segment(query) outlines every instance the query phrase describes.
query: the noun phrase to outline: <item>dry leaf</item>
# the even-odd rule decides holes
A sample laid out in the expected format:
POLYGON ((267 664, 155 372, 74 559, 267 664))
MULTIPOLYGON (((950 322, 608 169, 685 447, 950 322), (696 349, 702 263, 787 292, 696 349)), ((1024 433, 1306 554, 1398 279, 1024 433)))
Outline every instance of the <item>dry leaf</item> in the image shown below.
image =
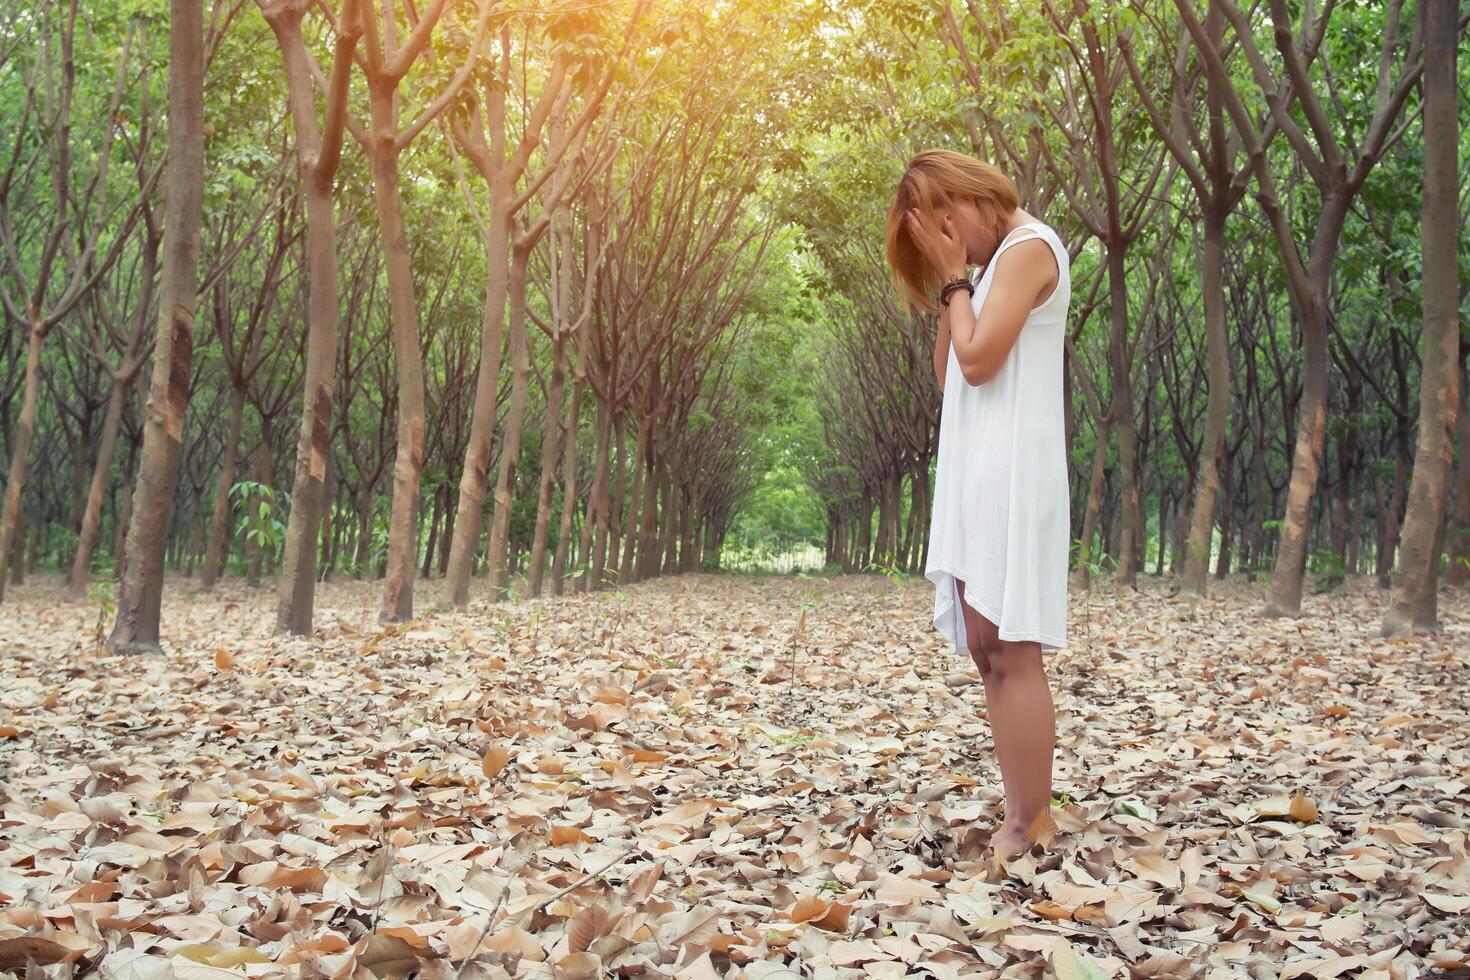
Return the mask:
POLYGON ((1093 957, 1076 949, 1065 940, 1058 940, 1052 952, 1051 961, 1058 980, 1105 980, 1109 975, 1093 957))
POLYGON ((499 744, 491 746, 485 753, 482 762, 482 771, 486 778, 493 779, 503 770, 510 758, 510 752, 499 744))
POLYGON ((0 940, 0 970, 8 970, 23 974, 28 962, 44 965, 59 962, 66 958, 70 952, 67 948, 53 941, 33 936, 22 936, 0 940))
POLYGON ((801 922, 822 917, 826 915, 829 909, 828 903, 814 895, 808 895, 798 900, 788 912, 788 918, 794 922, 801 922))
POLYGON ((721 973, 830 970, 899 979, 931 965, 963 975, 1008 968, 1035 976, 1170 976, 1266 963, 1304 977, 1458 969, 1470 899, 1456 872, 1469 864, 1460 802, 1470 790, 1470 717, 1448 675, 1464 658, 1454 639, 1470 627, 1470 590, 1441 589, 1442 634, 1390 645, 1376 639, 1382 599, 1370 575, 1306 597, 1300 619, 1263 619, 1264 583, 1212 580, 1206 601, 1170 595, 1164 581, 1070 595, 1069 648, 1054 653, 1058 762, 1047 857, 1015 859, 1005 883, 985 879, 986 828, 1004 804, 978 673, 927 629, 932 587, 875 588, 865 575, 788 580, 694 574, 632 582, 621 594, 572 592, 465 613, 437 610, 407 628, 374 626, 381 582, 318 582, 322 618, 311 640, 273 634, 274 596, 226 578, 211 594, 165 589, 165 653, 140 659, 88 652, 96 613, 60 601, 65 583, 36 576, 0 603, 7 779, 0 875, 0 951, 32 939, 104 978, 227 978, 282 971, 314 976, 481 975, 636 973, 708 980, 721 973), (1365 952, 1366 938, 1399 935, 1412 920, 1415 944, 1365 952), (234 657, 234 675, 210 660, 220 650, 234 657))
POLYGON ((609 919, 607 910, 601 906, 588 906, 576 914, 568 923, 567 936, 570 949, 579 952, 589 949, 595 940, 608 933, 609 919))

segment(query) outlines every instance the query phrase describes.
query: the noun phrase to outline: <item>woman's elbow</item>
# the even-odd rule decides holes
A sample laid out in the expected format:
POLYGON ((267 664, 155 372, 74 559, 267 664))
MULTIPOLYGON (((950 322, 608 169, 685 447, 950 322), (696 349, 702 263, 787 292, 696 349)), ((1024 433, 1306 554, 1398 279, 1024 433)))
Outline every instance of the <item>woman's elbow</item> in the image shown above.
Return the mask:
POLYGON ((973 386, 978 386, 989 382, 997 372, 997 366, 984 362, 962 366, 962 372, 967 382, 973 386))

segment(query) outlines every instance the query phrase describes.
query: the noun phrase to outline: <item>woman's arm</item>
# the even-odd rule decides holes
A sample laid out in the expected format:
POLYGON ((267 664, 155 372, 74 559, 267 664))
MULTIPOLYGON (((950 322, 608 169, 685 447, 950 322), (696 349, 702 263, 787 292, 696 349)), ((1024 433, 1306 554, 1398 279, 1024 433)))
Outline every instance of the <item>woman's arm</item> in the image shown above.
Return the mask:
POLYGON ((934 366, 939 389, 942 394, 944 389, 950 343, 949 313, 947 307, 942 307, 940 311, 938 333, 934 355, 934 366))
POLYGON ((1049 295, 1048 285, 1054 282, 1059 274, 1050 245, 1039 237, 1022 241, 1010 247, 997 260, 989 288, 977 318, 973 311, 967 291, 957 290, 951 294, 946 310, 950 313, 949 336, 965 380, 974 386, 987 382, 1000 370, 1032 309, 1049 295), (962 296, 963 302, 956 302, 955 296, 962 296))

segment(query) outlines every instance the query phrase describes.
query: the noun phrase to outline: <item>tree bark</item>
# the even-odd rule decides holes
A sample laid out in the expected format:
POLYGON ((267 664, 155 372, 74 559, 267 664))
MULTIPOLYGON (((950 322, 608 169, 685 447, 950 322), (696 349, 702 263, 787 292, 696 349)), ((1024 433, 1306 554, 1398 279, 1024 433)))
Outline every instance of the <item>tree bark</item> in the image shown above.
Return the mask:
POLYGON ((510 523, 517 463, 528 395, 531 366, 526 326, 525 289, 529 250, 516 244, 512 249, 510 281, 510 347, 512 379, 511 394, 504 426, 504 434, 495 490, 487 559, 490 569, 492 600, 497 601, 507 596, 510 523))
POLYGON ((1077 565, 1074 570, 1074 583, 1078 588, 1089 589, 1091 584, 1091 565, 1093 540, 1096 534, 1104 482, 1106 458, 1111 422, 1105 421, 1098 426, 1097 438, 1082 525, 1077 565))
POLYGON ((1449 552, 1449 566, 1446 577, 1449 584, 1462 587, 1470 576, 1470 397, 1470 386, 1462 372, 1461 381, 1462 396, 1457 421, 1459 457, 1455 486, 1455 506, 1453 516, 1453 529, 1449 552))
POLYGON ((1296 435, 1286 506, 1264 614, 1268 617, 1300 616, 1313 503, 1317 489, 1325 440, 1326 418, 1330 390, 1327 311, 1328 287, 1349 199, 1340 193, 1325 195, 1312 248, 1309 273, 1313 288, 1296 303, 1301 324, 1304 350, 1303 386, 1298 408, 1296 435))
POLYGON ((1208 383, 1205 428, 1200 445, 1200 458, 1184 566, 1182 589, 1200 597, 1206 593, 1215 509, 1221 485, 1219 461, 1224 448, 1231 392, 1230 385, 1229 335, 1225 320, 1223 279, 1224 215, 1207 211, 1204 217, 1203 248, 1201 259, 1201 286, 1204 304, 1208 370, 1208 383))
POLYGON ((313 82, 300 26, 307 4, 304 0, 275 4, 258 1, 277 38, 282 55, 305 204, 308 299, 306 352, 301 417, 290 508, 285 535, 276 614, 276 631, 309 636, 312 628, 318 544, 330 443, 338 322, 338 269, 333 187, 343 139, 352 56, 360 34, 360 7, 356 0, 344 0, 327 100, 325 133, 318 127, 313 82))
MULTIPOLYGON (((562 595, 565 590, 565 579, 571 541, 571 524, 578 497, 578 471, 577 438, 579 429, 581 400, 584 391, 586 335, 585 329, 577 338, 578 360, 574 370, 573 393, 562 442, 563 501, 557 544, 553 561, 553 594, 562 595)), ((576 560, 584 564, 587 560, 586 537, 584 532, 580 536, 576 560)))
POLYGON ((499 386, 506 304, 511 274, 507 247, 511 226, 508 201, 492 200, 486 240, 486 296, 481 325, 480 356, 469 438, 462 470, 445 584, 447 598, 457 609, 467 607, 473 560, 480 547, 484 506, 495 426, 496 397, 499 386))
POLYGON ((559 327, 553 346, 552 374, 548 392, 542 436, 541 469, 538 491, 537 515, 530 558, 528 595, 535 597, 541 594, 543 582, 546 545, 551 515, 551 507, 559 455, 559 439, 562 427, 563 400, 566 350, 566 330, 559 327))
POLYGON ((424 455, 425 403, 424 367, 411 262, 404 227, 399 171, 400 154, 456 97, 471 76, 493 5, 489 0, 479 0, 476 27, 466 61, 422 113, 401 132, 398 126, 398 86, 413 64, 429 47, 432 30, 446 6, 428 4, 407 38, 398 39, 394 3, 384 0, 381 36, 373 9, 363 9, 362 24, 366 39, 363 61, 368 83, 370 118, 366 130, 348 118, 343 121, 363 148, 370 162, 381 243, 385 260, 397 382, 398 412, 389 538, 379 622, 397 622, 412 618, 417 551, 417 509, 424 455))
MULTIPOLYGON (((410 258, 404 227, 396 152, 384 151, 374 156, 372 167, 376 203, 387 275, 397 378, 398 417, 388 549, 383 592, 378 619, 383 623, 403 621, 412 617, 416 549, 414 539, 424 447, 425 409, 425 382, 410 258)), ((391 93, 373 93, 374 127, 389 127, 392 118, 391 93)))
POLYGON ((243 415, 246 393, 243 387, 235 385, 231 394, 231 419, 222 455, 221 468, 216 488, 201 583, 205 589, 212 588, 219 579, 226 550, 226 539, 231 507, 229 496, 233 484, 239 444, 243 427, 243 415))
POLYGON ((138 468, 115 623, 107 644, 114 655, 159 651, 161 603, 167 526, 177 482, 184 418, 189 398, 198 285, 197 276, 203 188, 203 96, 204 62, 203 9, 199 0, 170 0, 168 178, 165 195, 163 284, 149 396, 145 409, 143 449, 138 468))
POLYGON ((1111 323, 1109 359, 1113 388, 1113 404, 1110 411, 1118 434, 1121 486, 1121 545, 1115 577, 1119 584, 1135 589, 1140 561, 1138 543, 1142 530, 1142 510, 1138 477, 1138 440, 1133 414, 1131 367, 1127 354, 1128 317, 1127 306, 1127 286, 1123 252, 1121 248, 1109 246, 1107 259, 1110 291, 1111 323))
POLYGON ((1388 589, 1391 583, 1391 573, 1397 548, 1409 470, 1406 446, 1407 437, 1401 430, 1399 434, 1393 481, 1389 498, 1386 504, 1380 499, 1379 504, 1379 536, 1376 566, 1376 576, 1378 587, 1388 589))
MULTIPOLYGON (((260 440, 256 447, 253 461, 254 471, 254 482, 259 485, 261 497, 252 497, 251 503, 258 508, 263 501, 266 488, 270 488, 273 482, 272 437, 273 433, 269 419, 262 418, 260 440)), ((263 574, 266 546, 259 536, 247 537, 246 546, 246 572, 247 584, 253 587, 259 586, 263 574)), ((270 504, 274 508, 278 503, 271 499, 270 504)))
POLYGON ((592 486, 589 493, 588 512, 584 522, 580 548, 587 557, 585 562, 586 570, 579 585, 579 591, 587 592, 601 587, 607 552, 609 526, 610 494, 609 490, 611 463, 612 411, 606 399, 599 399, 598 408, 596 461, 592 486))
POLYGON ((81 529, 69 579, 69 598, 76 603, 87 598, 90 559, 97 540, 104 492, 114 453, 124 405, 131 377, 114 377, 107 411, 87 496, 81 529))
POLYGON ((13 544, 19 540, 21 493, 25 483, 29 459, 30 446, 34 435, 40 379, 40 357, 45 334, 42 324, 34 322, 27 327, 27 350, 22 404, 11 445, 3 513, 0 517, 0 602, 4 599, 6 579, 4 562, 11 553, 13 544))
POLYGON ((1419 10, 1425 24, 1423 192, 1421 214, 1423 320, 1419 430, 1411 485, 1400 547, 1399 573, 1381 630, 1384 637, 1437 629, 1437 591, 1441 535, 1453 461, 1455 427, 1459 400, 1458 231, 1457 4, 1456 0, 1422 0, 1419 10))
POLYGON ((623 503, 623 516, 619 523, 619 538, 621 550, 619 583, 631 583, 639 580, 638 563, 642 556, 643 521, 647 511, 647 488, 650 481, 649 470, 652 447, 652 423, 644 416, 638 416, 636 436, 632 458, 627 462, 634 478, 623 503))

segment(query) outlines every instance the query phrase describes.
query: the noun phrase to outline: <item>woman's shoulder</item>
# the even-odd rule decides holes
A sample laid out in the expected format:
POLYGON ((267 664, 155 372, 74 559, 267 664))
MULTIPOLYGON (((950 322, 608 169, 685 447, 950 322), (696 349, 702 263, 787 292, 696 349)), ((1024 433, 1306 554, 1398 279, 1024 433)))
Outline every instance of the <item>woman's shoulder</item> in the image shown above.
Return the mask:
POLYGON ((1060 265, 1065 269, 1070 263, 1070 256, 1065 242, 1057 230, 1046 222, 1038 219, 1034 224, 1041 234, 1052 246, 1057 259, 1060 265))
MULTIPOLYGON (((1037 219, 1017 227, 1016 232, 1030 231, 1032 234, 1016 234, 1002 245, 1007 249, 1021 247, 1027 243, 1040 241, 1046 245, 1060 265, 1065 265, 1069 258, 1065 244, 1055 229, 1043 221, 1037 219)), ((1034 244, 1027 248, 1038 257, 1045 254, 1045 250, 1034 244)))
POLYGON ((1052 225, 1042 219, 1037 219, 1031 224, 1055 242, 1063 244, 1060 234, 1052 225))

